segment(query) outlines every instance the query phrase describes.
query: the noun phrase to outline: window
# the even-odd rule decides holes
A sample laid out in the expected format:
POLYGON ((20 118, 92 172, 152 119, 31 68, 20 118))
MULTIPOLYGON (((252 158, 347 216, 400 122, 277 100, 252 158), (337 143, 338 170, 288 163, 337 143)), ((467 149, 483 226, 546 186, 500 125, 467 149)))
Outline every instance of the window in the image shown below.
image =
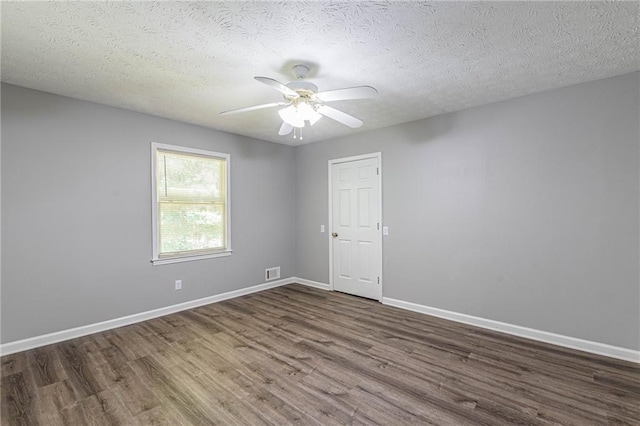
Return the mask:
POLYGON ((152 143, 152 179, 153 265, 202 259, 227 255, 231 254, 229 228, 229 169, 230 155, 163 144, 152 143))

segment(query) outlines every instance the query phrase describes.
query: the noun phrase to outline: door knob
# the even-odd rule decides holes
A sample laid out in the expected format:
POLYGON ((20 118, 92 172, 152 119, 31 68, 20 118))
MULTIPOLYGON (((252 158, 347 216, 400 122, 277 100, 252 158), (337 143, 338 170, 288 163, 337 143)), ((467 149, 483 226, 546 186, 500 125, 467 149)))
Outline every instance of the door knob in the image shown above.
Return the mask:
POLYGON ((332 234, 333 239, 334 238, 338 237, 338 233, 334 232, 332 234))

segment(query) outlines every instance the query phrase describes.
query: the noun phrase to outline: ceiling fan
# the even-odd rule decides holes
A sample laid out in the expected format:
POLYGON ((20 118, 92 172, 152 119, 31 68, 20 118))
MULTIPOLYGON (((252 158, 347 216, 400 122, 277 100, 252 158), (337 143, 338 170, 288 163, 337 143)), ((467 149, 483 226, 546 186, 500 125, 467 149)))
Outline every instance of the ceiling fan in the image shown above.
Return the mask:
POLYGON ((378 93, 375 88, 368 86, 361 86, 318 92, 318 87, 312 83, 303 80, 309 72, 309 67, 302 65, 294 65, 292 69, 293 75, 299 81, 294 81, 287 84, 283 84, 271 78, 257 76, 253 77, 258 81, 271 87, 283 94, 283 101, 242 108, 221 112, 220 115, 228 115, 275 107, 285 107, 277 111, 283 122, 278 132, 279 135, 289 135, 293 130, 296 139, 296 129, 301 140, 302 138, 301 130, 308 121, 311 126, 324 116, 352 128, 358 128, 364 123, 359 119, 327 105, 328 102, 346 100, 362 99, 375 97, 378 93))

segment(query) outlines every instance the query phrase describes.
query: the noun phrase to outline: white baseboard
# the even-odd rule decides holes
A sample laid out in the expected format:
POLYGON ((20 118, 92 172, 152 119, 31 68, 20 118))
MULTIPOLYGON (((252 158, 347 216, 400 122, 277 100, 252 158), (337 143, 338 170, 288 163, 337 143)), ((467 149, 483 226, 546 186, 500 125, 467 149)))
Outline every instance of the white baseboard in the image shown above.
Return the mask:
MULTIPOLYGON (((297 283, 324 290, 330 290, 330 284, 318 282, 296 277, 292 277, 199 299, 114 319, 7 343, 0 345, 0 355, 6 355, 71 339, 140 322, 189 309, 234 298, 293 283, 297 283)), ((383 297, 382 303, 388 305, 408 310, 505 333, 596 354, 633 362, 640 363, 640 351, 633 350, 533 329, 422 305, 395 299, 383 297)))
POLYGON ((297 277, 293 277, 292 282, 298 283, 303 285, 320 289, 325 290, 331 290, 330 284, 318 282, 301 278, 297 277))
POLYGON ((640 363, 640 351, 610 345, 576 338, 510 324, 436 308, 395 299, 384 297, 381 303, 412 311, 483 328, 530 339, 591 353, 633 362, 640 363))
POLYGON ((132 324, 205 305, 218 302, 296 282, 292 277, 241 289, 156 309, 123 317, 51 333, 8 343, 0 344, 0 355, 6 355, 71 339, 132 324))

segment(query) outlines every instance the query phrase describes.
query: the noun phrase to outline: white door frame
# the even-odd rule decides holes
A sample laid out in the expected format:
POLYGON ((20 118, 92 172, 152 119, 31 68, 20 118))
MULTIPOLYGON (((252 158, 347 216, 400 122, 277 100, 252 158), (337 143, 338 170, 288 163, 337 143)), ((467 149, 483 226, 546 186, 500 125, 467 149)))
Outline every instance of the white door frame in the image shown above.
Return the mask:
POLYGON ((332 166, 336 164, 360 160, 375 158, 378 160, 378 166, 379 170, 377 174, 378 184, 378 206, 379 228, 377 233, 377 237, 379 246, 378 259, 380 282, 378 289, 378 301, 382 303, 383 291, 383 270, 382 261, 383 257, 382 236, 382 152, 371 153, 330 160, 328 162, 328 218, 328 230, 329 256, 329 280, 330 290, 334 292, 333 265, 333 244, 331 235, 333 231, 332 192, 332 166))

